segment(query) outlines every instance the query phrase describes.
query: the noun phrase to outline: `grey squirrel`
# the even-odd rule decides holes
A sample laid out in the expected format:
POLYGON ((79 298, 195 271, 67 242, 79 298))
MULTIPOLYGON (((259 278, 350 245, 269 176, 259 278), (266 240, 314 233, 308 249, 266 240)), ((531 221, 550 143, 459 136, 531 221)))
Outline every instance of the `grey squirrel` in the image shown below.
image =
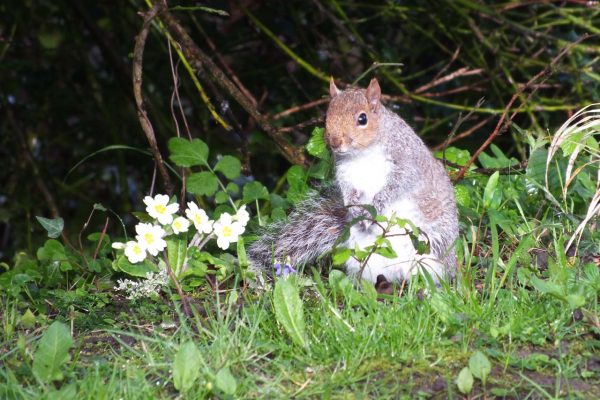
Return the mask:
POLYGON ((362 204, 373 205, 378 215, 393 216, 409 220, 422 232, 429 242, 430 254, 418 254, 404 227, 392 226, 389 239, 397 257, 392 259, 374 253, 363 267, 356 259, 350 258, 346 263, 346 273, 374 282, 384 278, 389 282, 406 280, 424 268, 435 281, 455 276, 457 264, 453 245, 458 236, 458 219, 453 187, 442 163, 435 159, 426 146, 402 118, 385 107, 381 102, 381 90, 377 79, 372 79, 367 89, 351 88, 340 91, 331 78, 330 85, 330 103, 327 111, 325 138, 333 154, 335 162, 335 185, 324 192, 303 201, 290 215, 287 221, 275 223, 266 228, 261 237, 248 248, 248 258, 253 268, 272 268, 273 260, 289 257, 293 265, 305 265, 316 260, 319 256, 332 250, 335 245, 351 248, 370 246, 383 231, 379 225, 363 221, 350 227, 348 238, 341 244, 336 243, 348 222, 366 213, 362 204))

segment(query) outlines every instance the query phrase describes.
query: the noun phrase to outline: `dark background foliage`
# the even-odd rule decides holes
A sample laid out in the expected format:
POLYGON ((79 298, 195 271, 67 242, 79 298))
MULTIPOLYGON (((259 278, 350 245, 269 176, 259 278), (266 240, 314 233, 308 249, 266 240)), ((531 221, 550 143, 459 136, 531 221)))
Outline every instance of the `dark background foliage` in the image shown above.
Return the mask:
MULTIPOLYGON (((333 75, 342 86, 352 82, 376 63, 403 63, 402 67, 385 65, 368 73, 359 83, 363 85, 377 75, 392 107, 408 120, 430 145, 442 144, 458 119, 484 98, 484 102, 456 132, 474 131, 456 146, 475 149, 489 136, 505 106, 518 88, 549 64, 559 51, 585 34, 597 34, 600 25, 597 1, 389 1, 367 2, 327 0, 295 1, 210 1, 201 5, 228 13, 221 15, 201 9, 171 9, 195 41, 222 68, 228 67, 257 101, 257 107, 276 126, 285 126, 286 137, 298 146, 306 141, 313 125, 319 125, 327 103, 281 118, 273 118, 278 112, 323 98, 327 93, 327 77, 333 75), (285 54, 282 43, 295 55, 285 54), (311 67, 303 67, 297 58, 311 67)), ((8 0, 0 3, 0 155, 3 162, 0 178, 0 258, 9 259, 16 248, 30 250, 44 238, 33 216, 63 216, 69 233, 75 236, 97 201, 123 215, 139 206, 153 183, 154 166, 138 121, 132 93, 131 58, 135 38, 143 22, 138 13, 148 9, 144 1, 8 0), (118 149, 107 147, 116 145, 128 146, 118 149)), ((214 106, 235 129, 225 132, 211 117, 185 70, 173 58, 180 80, 180 98, 192 136, 204 139, 215 153, 237 154, 245 163, 246 173, 272 186, 289 166, 269 137, 212 81, 200 78, 214 106)), ((535 95, 519 99, 526 104, 514 123, 523 130, 540 136, 555 129, 573 110, 600 100, 598 72, 598 36, 593 36, 574 46, 557 64, 548 80, 536 82, 535 95)), ((149 37, 144 56, 144 90, 149 114, 163 152, 167 139, 177 134, 171 103, 174 83, 166 38, 154 26, 149 37)), ((524 160, 527 156, 521 131, 512 129, 497 140, 507 153, 524 160)), ((197 5, 193 1, 169 1, 169 7, 197 5)), ((102 227, 104 217, 93 218, 92 226, 102 227)), ((184 136, 183 120, 177 116, 179 129, 184 136)), ((109 232, 118 232, 118 224, 110 224, 109 232)))

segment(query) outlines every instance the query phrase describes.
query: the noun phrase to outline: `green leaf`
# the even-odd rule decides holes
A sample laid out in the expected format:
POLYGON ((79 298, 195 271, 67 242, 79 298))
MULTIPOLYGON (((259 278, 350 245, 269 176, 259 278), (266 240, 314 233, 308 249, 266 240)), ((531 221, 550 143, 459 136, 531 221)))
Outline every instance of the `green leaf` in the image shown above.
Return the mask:
POLYGON ((324 136, 325 129, 321 127, 315 127, 312 132, 310 139, 306 145, 306 149, 309 154, 319 159, 326 160, 330 158, 330 154, 328 150, 324 136))
POLYGON ((23 328, 27 329, 31 329, 35 324, 36 320, 35 315, 31 312, 32 311, 28 308, 25 313, 21 316, 20 320, 20 324, 23 328))
POLYGON ((195 173, 191 174, 188 178, 187 185, 187 189, 190 193, 201 196, 212 196, 217 191, 218 187, 218 181, 216 176, 212 172, 206 171, 195 173))
POLYGON ((295 343, 301 346, 306 346, 305 331, 305 325, 303 317, 303 305, 299 295, 299 292, 294 280, 290 279, 280 279, 276 281, 273 298, 275 313, 277 321, 282 325, 285 330, 295 343))
POLYGON ((459 184, 454 187, 456 200, 459 205, 468 208, 471 204, 471 195, 469 190, 466 186, 462 185, 459 184))
POLYGON ((460 372, 455 382, 460 390, 463 394, 468 394, 472 389, 474 381, 472 373, 468 367, 464 367, 460 372))
POLYGON ((258 199, 262 199, 269 200, 269 193, 266 187, 259 182, 255 181, 252 181, 243 186, 243 203, 249 203, 258 199))
POLYGON ((47 231, 48 237, 55 238, 59 237, 64 227, 64 222, 63 218, 50 219, 38 216, 36 218, 43 228, 47 231))
POLYGON ((459 165, 464 166, 469 160, 471 156, 468 150, 460 149, 456 147, 449 147, 444 150, 435 152, 434 154, 436 158, 441 159, 445 157, 446 160, 459 165))
POLYGON ((169 263, 175 276, 179 276, 182 267, 186 257, 187 251, 187 233, 183 233, 176 236, 171 236, 166 239, 168 256, 169 263))
POLYGON ((172 367, 173 369, 173 380, 175 388, 181 392, 185 392, 191 388, 200 375, 200 369, 202 365, 202 355, 195 344, 191 340, 181 345, 174 359, 172 367))
POLYGON ((44 245, 37 250, 37 258, 41 261, 63 261, 67 259, 67 256, 63 245, 59 241, 52 239, 48 239, 44 244, 44 245))
POLYGON ((65 324, 55 321, 50 326, 40 340, 34 355, 32 370, 36 377, 41 381, 47 383, 54 381, 58 381, 63 379, 63 375, 60 369, 65 362, 69 359, 68 351, 72 347, 73 343, 69 330, 65 324))
POLYGON ((113 267, 115 270, 119 270, 129 275, 137 277, 141 277, 145 278, 149 272, 156 272, 157 268, 153 264, 146 260, 135 264, 130 263, 126 256, 120 255, 113 263, 113 267))
POLYGON ((238 263, 241 268, 244 268, 248 266, 247 256, 245 248, 244 238, 240 236, 239 238, 238 236, 237 249, 238 263))
POLYGON ((221 204, 226 203, 229 199, 230 197, 228 193, 223 191, 218 191, 215 196, 215 201, 217 204, 221 204))
POLYGON ((176 137, 169 140, 168 145, 171 160, 177 165, 181 167, 189 167, 194 166, 207 165, 208 153, 209 153, 208 146, 201 139, 195 139, 191 141, 181 138, 176 137))
POLYGON ((215 379, 215 384, 216 388, 227 395, 232 396, 234 395, 237 389, 237 384, 236 380, 233 376, 230 371, 228 367, 223 367, 217 372, 215 379))
POLYGON ((488 181, 484 190, 483 200, 484 206, 486 209, 491 207, 495 192, 498 184, 499 176, 499 171, 497 171, 489 177, 488 181))
POLYGON ((491 364, 487 357, 481 351, 477 351, 470 357, 469 362, 469 368, 471 372, 474 376, 482 381, 485 386, 487 377, 488 377, 491 371, 491 364))
POLYGON ((234 195, 238 194, 239 192, 239 186, 236 184, 232 182, 231 182, 227 184, 226 189, 229 194, 234 195))
POLYGON ((226 155, 221 158, 217 163, 214 168, 215 171, 219 171, 223 173, 228 179, 234 179, 240 176, 241 169, 241 165, 240 161, 236 158, 232 156, 226 155))
POLYGON ((333 256, 332 261, 334 265, 342 265, 349 259, 352 254, 352 253, 351 249, 347 248, 337 248, 334 253, 333 256))

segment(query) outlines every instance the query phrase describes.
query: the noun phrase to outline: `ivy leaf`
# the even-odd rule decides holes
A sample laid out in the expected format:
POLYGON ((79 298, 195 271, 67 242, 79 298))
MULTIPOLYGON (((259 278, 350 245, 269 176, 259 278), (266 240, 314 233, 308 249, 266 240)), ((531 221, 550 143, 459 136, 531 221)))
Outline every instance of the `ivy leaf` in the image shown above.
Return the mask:
POLYGON ((481 380, 484 385, 485 385, 487 377, 488 377, 491 371, 491 364, 487 357, 481 351, 477 351, 470 357, 469 362, 469 368, 472 374, 477 378, 481 380))
POLYGON ((252 181, 243 186, 243 203, 249 203, 258 199, 262 199, 269 200, 269 194, 267 188, 259 182, 255 181, 252 181))
POLYGON ((203 196, 212 196, 217 191, 218 187, 218 181, 216 176, 212 172, 206 171, 201 172, 192 174, 188 177, 187 186, 188 191, 193 194, 203 196))
POLYGON ((181 392, 185 392, 190 389, 199 376, 201 365, 202 355, 196 346, 191 340, 181 345, 173 361, 173 380, 175 388, 181 392))
POLYGON ((64 222, 63 218, 50 219, 39 216, 36 216, 36 218, 43 228, 47 231, 48 237, 55 238, 59 237, 64 227, 64 222))
POLYGON ((463 394, 468 394, 472 389, 474 381, 472 373, 468 367, 464 367, 460 372, 455 382, 460 390, 463 394))
POLYGON ((72 347, 73 343, 69 330, 65 324, 55 321, 50 326, 40 340, 34 355, 32 370, 36 377, 42 382, 49 383, 53 381, 59 381, 63 379, 63 374, 60 370, 62 366, 69 359, 68 350, 72 347))
POLYGON ((228 368, 224 367, 219 370, 216 375, 215 380, 215 385, 219 390, 227 395, 232 396, 234 395, 237 389, 237 383, 235 379, 228 368))
POLYGON ((234 179, 239 177, 241 169, 241 163, 237 158, 232 156, 226 155, 221 158, 217 163, 214 168, 215 171, 219 171, 223 173, 228 179, 234 179))
POLYGON ((203 165, 207 165, 207 162, 209 150, 207 145, 201 139, 195 139, 191 141, 181 138, 176 137, 169 140, 168 147, 170 154, 170 159, 177 165, 181 167, 187 167, 203 165))
POLYGON ((273 296, 274 308, 277 321, 282 325, 285 330, 295 343, 301 346, 306 346, 305 331, 305 325, 303 317, 303 305, 299 295, 298 289, 293 279, 280 279, 276 282, 273 296))

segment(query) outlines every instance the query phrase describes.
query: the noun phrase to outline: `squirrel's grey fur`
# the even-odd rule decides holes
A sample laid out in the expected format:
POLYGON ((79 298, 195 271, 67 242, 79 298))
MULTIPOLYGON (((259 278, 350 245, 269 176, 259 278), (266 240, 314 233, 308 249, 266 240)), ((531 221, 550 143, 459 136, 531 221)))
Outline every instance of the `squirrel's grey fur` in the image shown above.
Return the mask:
MULTIPOLYGON (((268 227, 259 240, 248 248, 249 262, 255 267, 271 268, 275 259, 290 258, 295 265, 307 264, 332 249, 348 221, 366 212, 359 204, 369 204, 374 206, 378 214, 410 220, 428 238, 431 253, 424 257, 417 254, 403 227, 398 227, 395 236, 390 238, 398 257, 390 260, 374 253, 366 266, 360 266, 351 258, 347 263, 348 272, 376 282, 381 273, 390 281, 408 279, 416 271, 415 264, 427 269, 435 280, 454 277, 457 266, 453 245, 458 235, 458 221, 453 186, 441 163, 434 158, 423 142, 403 119, 383 106, 380 101, 381 94, 378 82, 374 78, 367 89, 348 89, 341 92, 331 80, 330 87, 331 101, 327 112, 325 137, 333 153, 336 167, 336 184, 339 191, 330 191, 324 196, 312 197, 301 203, 286 222, 280 222, 268 227)), ((376 224, 359 224, 350 227, 350 237, 343 245, 352 248, 356 246, 363 248, 372 243, 382 231, 376 224)))
POLYGON ((315 261, 317 257, 326 253, 332 249, 345 225, 347 217, 347 209, 341 201, 341 193, 335 185, 321 190, 318 194, 314 194, 299 202, 287 219, 272 223, 260 230, 259 234, 260 238, 249 247, 247 252, 248 258, 253 266, 267 268, 272 267, 275 260, 283 261, 287 257, 293 260, 294 266, 302 266, 315 261))

